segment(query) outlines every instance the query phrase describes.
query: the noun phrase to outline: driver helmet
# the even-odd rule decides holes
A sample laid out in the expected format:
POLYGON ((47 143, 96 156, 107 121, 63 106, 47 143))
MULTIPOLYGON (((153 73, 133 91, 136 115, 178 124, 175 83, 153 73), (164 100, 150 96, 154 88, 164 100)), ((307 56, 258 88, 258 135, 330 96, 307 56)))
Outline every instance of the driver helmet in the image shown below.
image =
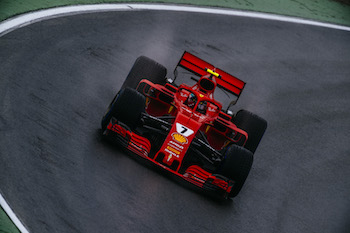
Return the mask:
POLYGON ((206 110, 207 103, 205 102, 207 101, 203 101, 199 102, 199 103, 197 107, 197 111, 203 114, 205 114, 206 110))
POLYGON ((196 99, 197 99, 195 95, 192 93, 190 93, 190 94, 187 101, 188 106, 192 108, 194 107, 196 103, 196 99))

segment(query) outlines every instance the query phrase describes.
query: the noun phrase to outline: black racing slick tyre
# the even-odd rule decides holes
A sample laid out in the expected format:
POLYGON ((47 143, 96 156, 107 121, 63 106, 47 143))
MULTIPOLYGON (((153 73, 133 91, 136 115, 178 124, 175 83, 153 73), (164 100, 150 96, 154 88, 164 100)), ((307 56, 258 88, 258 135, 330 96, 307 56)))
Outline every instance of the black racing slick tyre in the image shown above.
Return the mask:
POLYGON ((253 161, 253 153, 246 149, 242 147, 235 145, 230 145, 226 150, 224 155, 225 155, 224 159, 221 163, 217 170, 217 173, 222 175, 234 181, 234 185, 229 195, 230 198, 237 196, 242 188, 251 169, 253 161))
POLYGON ((247 132, 248 136, 248 140, 245 145, 244 147, 249 150, 254 154, 264 134, 267 127, 267 121, 262 118, 248 111, 244 110, 242 110, 238 111, 238 112, 233 120, 233 123, 239 128, 247 132))
POLYGON ((143 56, 137 58, 134 64, 124 82, 121 88, 123 89, 124 88, 129 87, 135 89, 136 89, 139 83, 142 79, 146 79, 156 84, 159 84, 164 85, 166 82, 165 78, 166 80, 167 69, 162 65, 147 57, 143 56))
POLYGON ((107 110, 101 122, 101 126, 104 131, 113 116, 119 121, 125 124, 132 129, 136 127, 140 120, 141 114, 145 109, 145 97, 140 93, 133 89, 129 88, 121 89, 118 94, 114 98, 107 110))

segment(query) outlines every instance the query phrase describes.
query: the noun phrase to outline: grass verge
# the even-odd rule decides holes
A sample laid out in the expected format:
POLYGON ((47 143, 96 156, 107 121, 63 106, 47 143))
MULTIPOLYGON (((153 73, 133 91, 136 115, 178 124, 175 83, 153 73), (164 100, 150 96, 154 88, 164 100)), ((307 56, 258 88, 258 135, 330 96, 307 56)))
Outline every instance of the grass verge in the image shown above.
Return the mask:
POLYGON ((137 2, 142 3, 156 3, 179 4, 196 5, 216 7, 220 7, 261 12, 277 14, 302 18, 337 24, 350 26, 350 5, 346 2, 349 0, 285 0, 281 1, 271 0, 218 0, 165 0, 161 1, 153 0, 141 0, 137 1, 133 0, 57 0, 33 0, 29 1, 25 0, 0 0, 0 21, 2 21, 13 16, 36 10, 55 7, 82 4, 115 3, 133 3, 137 2))

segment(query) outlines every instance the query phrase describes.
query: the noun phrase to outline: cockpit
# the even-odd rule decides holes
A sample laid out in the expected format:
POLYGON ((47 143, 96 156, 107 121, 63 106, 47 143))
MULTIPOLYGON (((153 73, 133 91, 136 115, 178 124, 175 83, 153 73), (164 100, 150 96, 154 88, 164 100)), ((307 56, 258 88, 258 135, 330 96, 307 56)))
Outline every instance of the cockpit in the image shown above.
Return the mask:
POLYGON ((197 113, 208 116, 209 117, 214 117, 220 111, 220 107, 214 101, 207 97, 199 93, 192 92, 190 89, 184 88, 180 88, 177 97, 178 100, 192 112, 197 113))

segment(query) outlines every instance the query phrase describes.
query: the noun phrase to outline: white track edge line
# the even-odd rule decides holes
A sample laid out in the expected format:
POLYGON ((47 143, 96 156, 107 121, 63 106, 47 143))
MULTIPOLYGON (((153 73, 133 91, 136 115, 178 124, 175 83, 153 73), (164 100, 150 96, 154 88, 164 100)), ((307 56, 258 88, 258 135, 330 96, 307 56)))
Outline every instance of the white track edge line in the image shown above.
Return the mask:
POLYGON ((25 233, 29 233, 29 231, 28 231, 17 217, 5 200, 1 194, 0 195, 0 204, 2 208, 9 217, 19 230, 20 232, 25 233))
POLYGON ((46 9, 28 13, 8 19, 0 23, 0 37, 16 29, 30 24, 39 21, 51 18, 68 15, 83 13, 107 11, 121 11, 144 10, 153 10, 176 11, 199 13, 205 13, 226 15, 265 19, 279 21, 301 24, 317 26, 347 31, 350 31, 350 27, 304 19, 293 17, 283 16, 265 13, 235 10, 193 6, 173 5, 145 4, 94 4, 90 5, 81 5, 61 7, 46 9))

